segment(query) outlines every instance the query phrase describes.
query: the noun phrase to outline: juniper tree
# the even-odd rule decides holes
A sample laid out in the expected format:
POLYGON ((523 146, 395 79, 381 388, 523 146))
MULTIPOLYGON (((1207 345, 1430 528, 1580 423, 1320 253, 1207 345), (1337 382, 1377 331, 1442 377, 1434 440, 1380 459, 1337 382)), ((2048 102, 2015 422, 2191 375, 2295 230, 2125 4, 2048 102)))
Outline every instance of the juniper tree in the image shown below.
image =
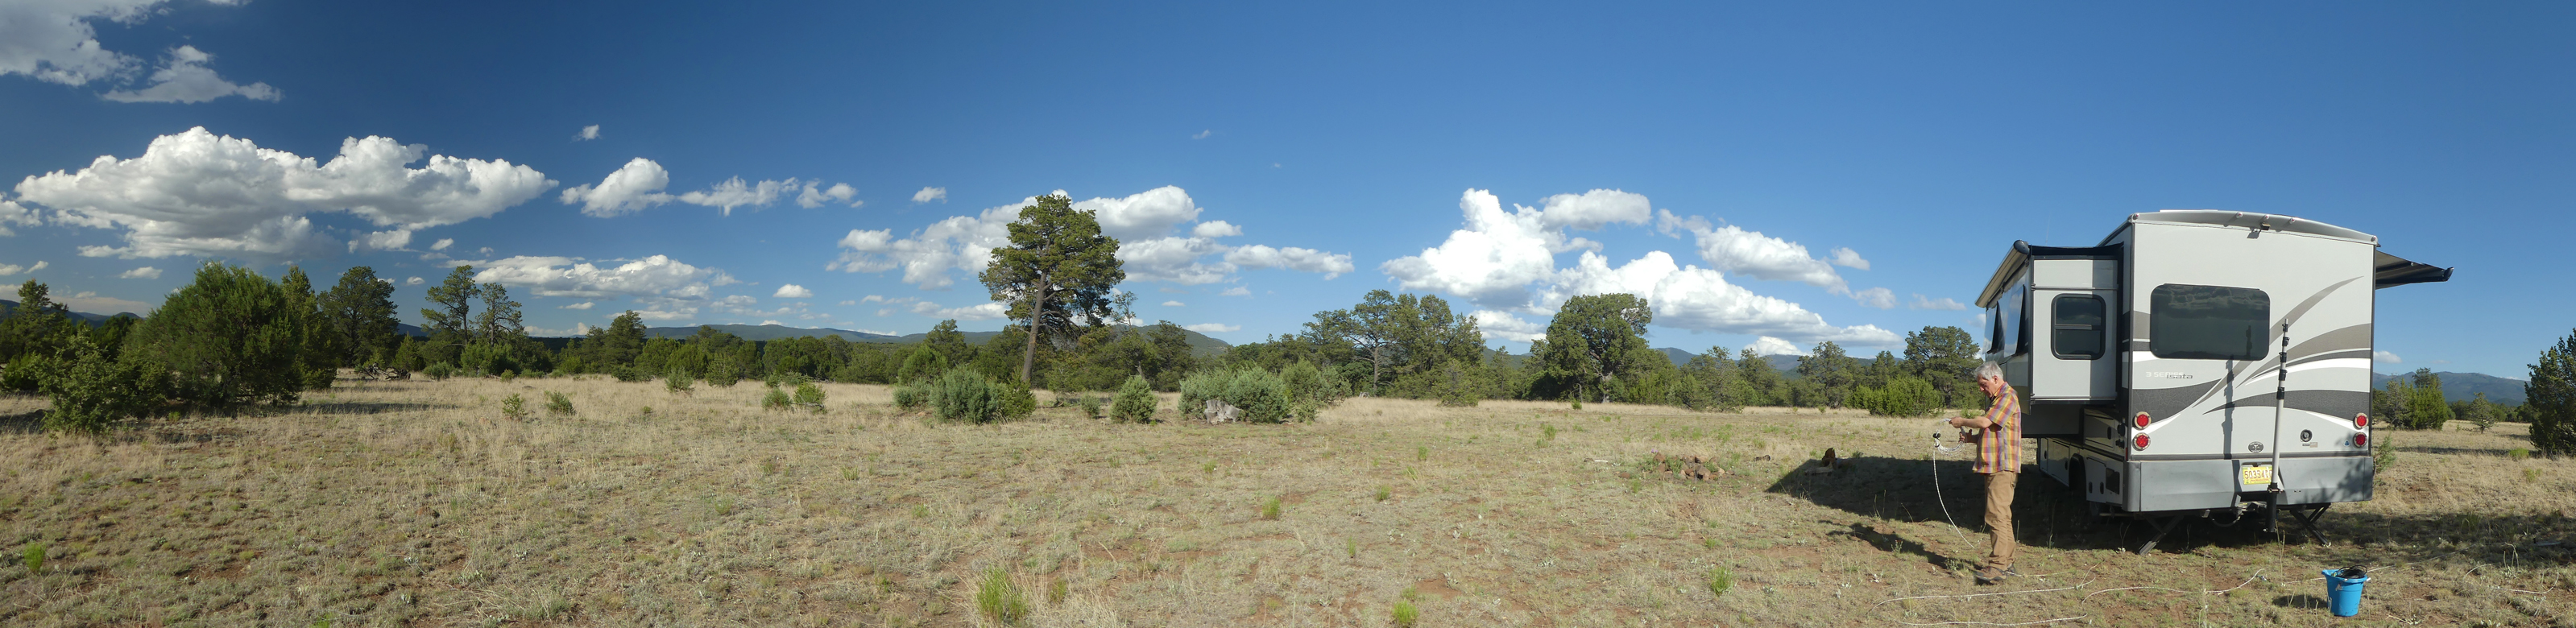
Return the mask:
POLYGON ((2571 333, 2544 351, 2536 364, 2529 365, 2529 378, 2525 386, 2527 400, 2518 413, 2531 425, 2531 437, 2536 449, 2553 454, 2576 454, 2576 333, 2571 333))
POLYGON ((395 349, 399 327, 392 298, 395 289, 392 283, 377 278, 370 267, 358 266, 347 270, 334 287, 319 297, 317 326, 334 339, 331 345, 340 350, 338 358, 345 366, 387 360, 395 349))
POLYGON ((163 305, 138 324, 128 341, 131 355, 156 362, 161 369, 171 375, 170 386, 178 398, 204 407, 227 408, 256 402, 293 403, 301 386, 298 367, 305 321, 288 290, 248 269, 212 262, 199 269, 192 283, 170 296, 163 305))
POLYGON ((1644 360, 1670 360, 1647 346, 1642 336, 1654 316, 1645 299, 1622 293, 1570 297, 1551 321, 1547 334, 1546 353, 1536 357, 1546 365, 1546 372, 1556 388, 1580 398, 1597 398, 1606 402, 1618 379, 1639 367, 1644 360))
POLYGON ((1023 385, 1030 384, 1039 341, 1069 334, 1078 321, 1089 326, 1101 326, 1114 313, 1116 302, 1115 286, 1127 278, 1116 255, 1119 240, 1102 234, 1092 211, 1074 209, 1068 196, 1048 195, 1021 209, 1019 219, 1007 226, 1010 244, 992 249, 992 260, 979 277, 990 292, 990 299, 1011 304, 1008 315, 1029 329, 1019 374, 1023 385))

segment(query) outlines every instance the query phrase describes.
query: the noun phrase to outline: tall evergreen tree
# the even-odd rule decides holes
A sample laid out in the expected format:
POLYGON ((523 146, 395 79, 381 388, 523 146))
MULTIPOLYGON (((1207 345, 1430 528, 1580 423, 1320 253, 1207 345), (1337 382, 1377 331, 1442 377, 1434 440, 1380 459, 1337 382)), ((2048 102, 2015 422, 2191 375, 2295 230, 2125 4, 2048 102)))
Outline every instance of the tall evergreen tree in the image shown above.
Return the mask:
POLYGON ((475 290, 476 294, 483 302, 483 311, 475 317, 474 335, 475 341, 510 347, 526 337, 519 303, 510 299, 506 287, 498 283, 481 283, 475 290))
POLYGON ((455 267, 442 283, 427 290, 427 299, 435 307, 422 309, 424 327, 432 342, 421 349, 430 362, 453 362, 460 346, 473 340, 474 322, 471 316, 473 301, 480 295, 471 265, 461 265, 455 267))
POLYGON ((1113 314, 1116 304, 1115 286, 1127 278, 1116 256, 1119 240, 1102 234, 1092 211, 1074 209, 1068 196, 1050 194, 1023 208, 1018 219, 1008 226, 1009 244, 992 249, 992 260, 979 277, 994 301, 1010 303, 1009 317, 1020 321, 1028 331, 1019 370, 1022 385, 1031 385, 1039 341, 1073 337, 1076 324, 1099 327, 1113 314))
POLYGON ((1669 359, 1647 346, 1642 336, 1654 315, 1645 300, 1634 295, 1621 293, 1570 297, 1551 321, 1547 334, 1547 353, 1536 357, 1545 365, 1555 388, 1576 398, 1608 401, 1621 376, 1638 368, 1644 360, 1664 360, 1669 366, 1669 359))
POLYGON ((2576 333, 2572 333, 2543 351, 2536 363, 2529 365, 2529 377, 2525 386, 2526 401, 2519 411, 2520 417, 2531 424, 2531 438, 2536 448, 2554 454, 2576 454, 2576 333))
POLYGON ((392 299, 395 288, 392 283, 377 278, 369 266, 357 266, 346 270, 335 286, 319 297, 317 326, 334 338, 332 345, 340 350, 338 358, 342 365, 359 365, 389 360, 399 333, 399 322, 395 315, 396 307, 392 299))

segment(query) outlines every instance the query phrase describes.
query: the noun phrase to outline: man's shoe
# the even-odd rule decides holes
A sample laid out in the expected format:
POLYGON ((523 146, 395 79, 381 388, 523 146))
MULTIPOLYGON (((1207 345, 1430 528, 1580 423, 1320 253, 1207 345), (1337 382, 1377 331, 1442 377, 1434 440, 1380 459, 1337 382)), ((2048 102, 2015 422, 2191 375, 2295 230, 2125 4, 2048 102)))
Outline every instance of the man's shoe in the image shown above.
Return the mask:
POLYGON ((2009 567, 1998 569, 1991 567, 1986 567, 1978 570, 1974 576, 1977 584, 1982 585, 1994 585, 2007 577, 2020 575, 2009 567))

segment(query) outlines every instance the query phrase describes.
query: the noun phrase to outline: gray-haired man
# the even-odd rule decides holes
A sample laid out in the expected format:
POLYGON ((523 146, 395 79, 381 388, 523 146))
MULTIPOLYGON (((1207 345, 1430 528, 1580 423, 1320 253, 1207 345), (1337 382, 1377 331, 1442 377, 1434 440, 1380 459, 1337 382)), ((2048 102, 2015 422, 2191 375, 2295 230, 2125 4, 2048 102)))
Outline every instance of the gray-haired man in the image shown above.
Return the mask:
POLYGON ((1991 531, 1991 549, 1983 567, 1975 574, 1978 584, 1993 584, 2013 573, 2012 564, 2017 547, 2014 535, 2011 507, 2022 461, 2021 454, 2022 408, 2016 394, 2004 378, 2001 367, 1989 361, 1975 370, 1978 387, 1990 397, 1991 405, 1983 416, 1946 418, 1947 425, 1982 430, 1970 440, 1977 443, 1977 456, 1972 472, 1987 476, 1986 522, 1991 531))

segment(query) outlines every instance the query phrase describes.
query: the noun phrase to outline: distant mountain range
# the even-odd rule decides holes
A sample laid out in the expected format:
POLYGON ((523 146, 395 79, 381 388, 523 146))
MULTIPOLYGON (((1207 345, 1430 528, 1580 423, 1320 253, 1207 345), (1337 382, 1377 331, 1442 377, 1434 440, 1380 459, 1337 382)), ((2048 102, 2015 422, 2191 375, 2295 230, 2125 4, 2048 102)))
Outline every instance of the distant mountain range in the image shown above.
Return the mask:
MULTIPOLYGON (((2527 399, 2524 388, 2527 381, 2475 373, 2437 372, 2433 373, 2440 378, 2445 397, 2453 402, 2471 399, 2478 393, 2484 393, 2490 401, 2508 405, 2522 405, 2527 399)), ((2389 381, 2410 375, 2375 373, 2377 385, 2384 388, 2389 381)))

